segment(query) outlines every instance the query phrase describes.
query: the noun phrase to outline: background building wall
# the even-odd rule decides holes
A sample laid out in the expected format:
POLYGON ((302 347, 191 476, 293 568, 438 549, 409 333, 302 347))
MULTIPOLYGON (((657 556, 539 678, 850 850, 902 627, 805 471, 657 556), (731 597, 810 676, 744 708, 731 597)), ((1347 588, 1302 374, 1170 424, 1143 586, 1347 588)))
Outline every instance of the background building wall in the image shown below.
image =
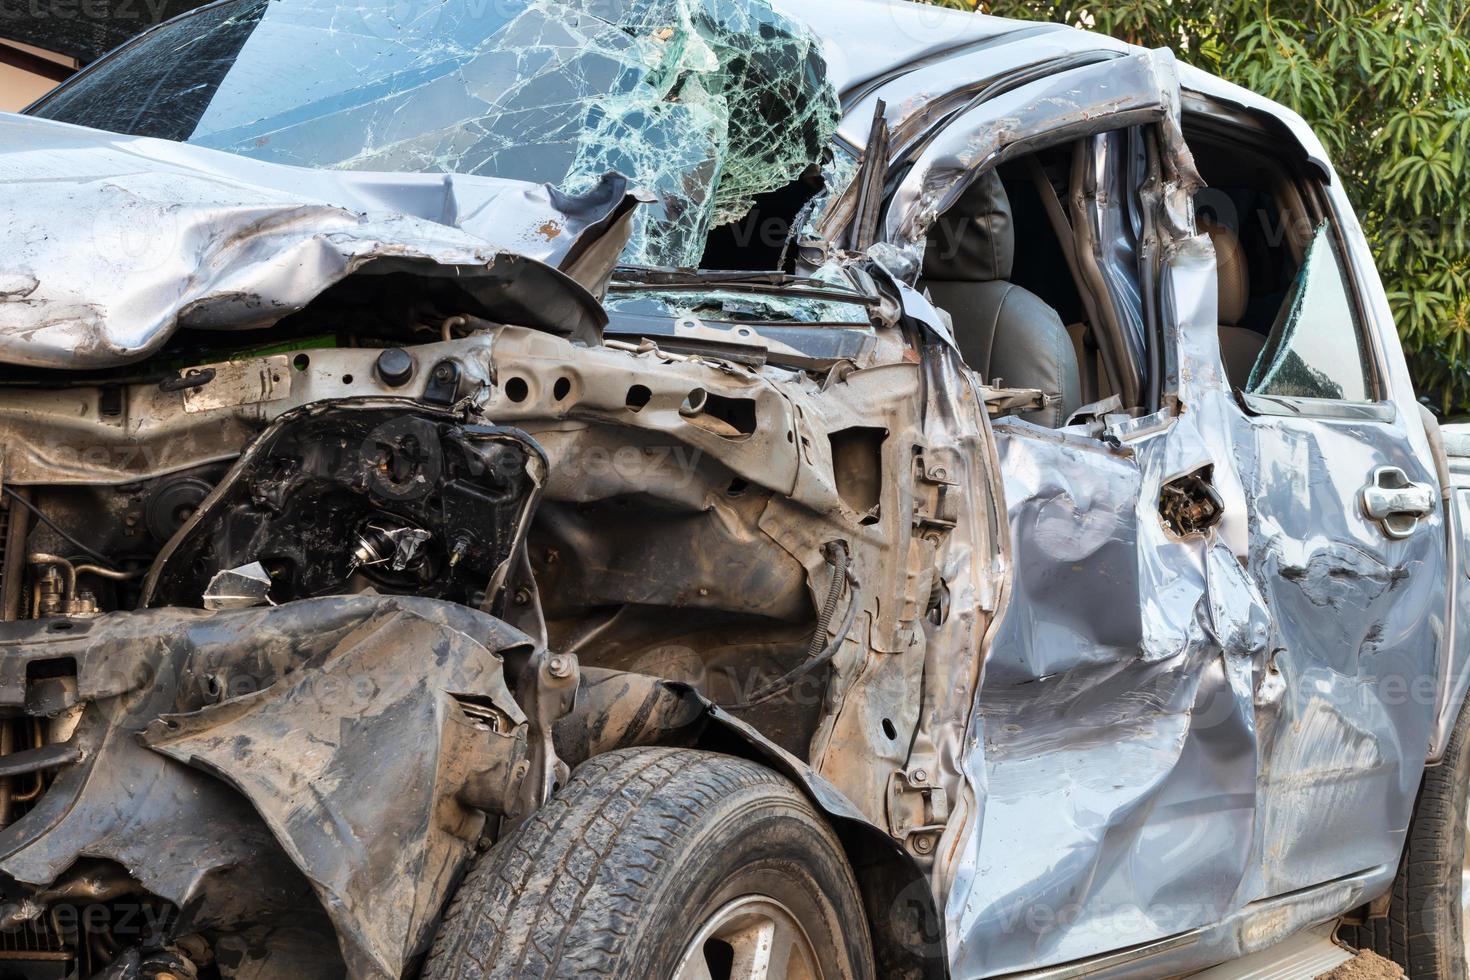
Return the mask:
POLYGON ((0 53, 0 111, 15 112, 25 107, 57 84, 56 76, 61 73, 36 64, 36 60, 48 62, 67 72, 76 66, 76 59, 17 42, 0 42, 7 49, 0 53))

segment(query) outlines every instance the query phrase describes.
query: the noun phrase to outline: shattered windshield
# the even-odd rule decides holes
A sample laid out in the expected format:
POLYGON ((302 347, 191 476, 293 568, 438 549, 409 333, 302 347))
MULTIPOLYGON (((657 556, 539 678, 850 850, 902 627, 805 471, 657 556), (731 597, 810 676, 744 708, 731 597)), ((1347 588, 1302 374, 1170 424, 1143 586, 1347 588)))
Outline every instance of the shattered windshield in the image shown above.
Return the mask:
POLYGON ((821 162, 839 115, 816 39, 761 0, 499 0, 495 3, 401 0, 332 3, 315 0, 224 0, 147 33, 41 103, 34 115, 118 132, 177 140, 294 166, 377 171, 450 172, 550 183, 569 193, 585 191, 605 172, 620 171, 659 199, 644 211, 624 259, 631 264, 686 267, 699 265, 711 229, 746 217, 758 197, 789 186, 821 162))

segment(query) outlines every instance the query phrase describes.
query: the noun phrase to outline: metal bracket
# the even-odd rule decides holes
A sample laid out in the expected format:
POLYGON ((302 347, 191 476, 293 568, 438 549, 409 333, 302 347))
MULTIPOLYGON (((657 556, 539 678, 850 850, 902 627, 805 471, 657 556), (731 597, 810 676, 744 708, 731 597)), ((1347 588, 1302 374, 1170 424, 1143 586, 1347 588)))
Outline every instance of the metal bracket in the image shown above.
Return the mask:
POLYGON ((522 670, 519 688, 524 694, 518 698, 529 720, 528 758, 529 770, 520 785, 519 793, 507 818, 513 827, 543 805, 570 776, 570 768, 558 757, 553 744, 554 723, 574 709, 580 681, 580 670, 577 656, 569 653, 554 654, 543 649, 531 654, 522 670))
POLYGON ((978 387, 988 413, 993 417, 1011 415, 1016 413, 1043 409, 1057 402, 1058 398, 1039 389, 1010 388, 997 386, 993 387, 982 385, 978 387))
POLYGON ((887 788, 887 815, 891 834, 905 843, 912 853, 921 858, 933 857, 938 838, 944 829, 950 814, 950 806, 947 793, 934 779, 934 769, 911 767, 906 770, 896 770, 890 776, 887 788))
POLYGON ((920 453, 914 457, 913 512, 913 526, 921 532, 932 529, 946 531, 954 528, 958 521, 960 503, 957 483, 954 478, 955 471, 939 458, 920 453))

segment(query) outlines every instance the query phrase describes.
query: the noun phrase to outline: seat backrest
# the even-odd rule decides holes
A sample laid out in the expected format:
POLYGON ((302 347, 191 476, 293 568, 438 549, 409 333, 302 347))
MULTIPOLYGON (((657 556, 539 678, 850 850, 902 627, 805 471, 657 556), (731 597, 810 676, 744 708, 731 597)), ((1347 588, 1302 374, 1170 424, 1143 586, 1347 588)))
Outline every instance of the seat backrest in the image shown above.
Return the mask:
POLYGON ((1008 281, 1014 265, 1015 237, 1009 199, 999 175, 990 171, 974 183, 950 210, 938 219, 927 242, 921 286, 927 289, 933 301, 951 315, 957 344, 968 365, 990 384, 1003 382, 1007 387, 1040 389, 1055 398, 1048 408, 1022 416, 1029 421, 1059 428, 1080 405, 1080 379, 1076 353, 1059 315, 1039 297, 1008 281))
POLYGON ((1201 217, 1198 223, 1199 229, 1210 236, 1215 249, 1218 284, 1218 308, 1220 349, 1227 377, 1233 388, 1245 389, 1250 373, 1265 344, 1266 336, 1240 325, 1246 314, 1250 298, 1249 268, 1241 241, 1234 231, 1222 224, 1201 217))

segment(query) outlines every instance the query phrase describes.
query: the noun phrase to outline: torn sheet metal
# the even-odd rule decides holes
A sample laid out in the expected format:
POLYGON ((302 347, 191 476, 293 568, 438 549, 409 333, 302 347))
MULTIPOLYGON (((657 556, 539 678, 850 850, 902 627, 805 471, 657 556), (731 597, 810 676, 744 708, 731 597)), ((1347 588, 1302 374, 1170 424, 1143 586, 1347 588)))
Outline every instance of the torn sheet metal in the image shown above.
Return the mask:
POLYGON ((1134 50, 1125 43, 1105 36, 1087 35, 1085 48, 1078 46, 1079 33, 1056 24, 1008 21, 962 15, 967 22, 989 21, 995 34, 954 45, 964 54, 959 59, 935 58, 877 75, 874 79, 843 89, 845 114, 839 135, 857 148, 866 145, 878 99, 886 104, 885 121, 901 146, 938 120, 980 93, 990 82, 1036 65, 1073 57, 1081 51, 1128 53, 1134 50))
POLYGON ((394 979, 426 944, 443 900, 484 825, 484 815, 459 800, 471 780, 484 787, 488 772, 507 780, 525 740, 524 717, 505 685, 500 653, 529 648, 525 637, 496 620, 459 605, 415 598, 360 596, 301 601, 269 609, 208 613, 174 609, 115 615, 59 633, 43 622, 0 625, 0 644, 6 651, 0 695, 12 709, 34 705, 34 663, 73 657, 82 716, 74 738, 83 760, 62 771, 29 820, 10 825, 0 837, 0 864, 7 896, 21 883, 42 889, 62 886, 81 855, 117 862, 136 889, 181 909, 177 934, 225 922, 255 922, 219 955, 225 977, 341 976, 394 979), (309 930, 326 915, 341 949, 323 948, 309 930))
POLYGON ((992 166, 1022 138, 1044 131, 1057 140, 1069 133, 1075 137, 1162 119, 1169 111, 1168 93, 1174 58, 1167 52, 1140 52, 1050 76, 983 101, 920 148, 909 171, 894 194, 886 216, 886 240, 921 253, 929 228, 958 198, 983 167, 992 166))

